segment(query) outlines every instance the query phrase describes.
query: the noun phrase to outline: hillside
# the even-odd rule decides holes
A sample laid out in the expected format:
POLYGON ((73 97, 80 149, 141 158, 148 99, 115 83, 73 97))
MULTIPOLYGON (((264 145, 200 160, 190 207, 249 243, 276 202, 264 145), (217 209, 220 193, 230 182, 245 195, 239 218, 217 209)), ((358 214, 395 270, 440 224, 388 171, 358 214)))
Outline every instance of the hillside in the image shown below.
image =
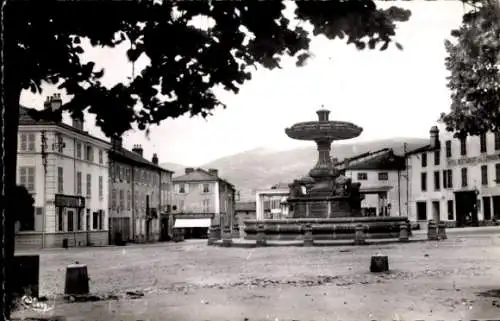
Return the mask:
MULTIPOLYGON (((267 188, 279 182, 288 182, 298 177, 305 176, 314 165, 317 159, 317 152, 315 146, 302 148, 285 151, 273 151, 260 148, 221 158, 201 166, 203 168, 217 168, 221 176, 236 185, 241 195, 241 200, 252 200, 256 189, 267 188)), ((406 142, 408 151, 429 143, 427 139, 415 138, 395 138, 366 142, 361 142, 349 144, 332 144, 332 154, 340 160, 346 157, 351 157, 366 152, 386 148, 393 148, 396 154, 404 154, 404 142, 406 142)), ((168 163, 163 163, 165 167, 176 172, 175 176, 181 175, 184 170, 182 165, 174 164, 169 167, 168 163)))

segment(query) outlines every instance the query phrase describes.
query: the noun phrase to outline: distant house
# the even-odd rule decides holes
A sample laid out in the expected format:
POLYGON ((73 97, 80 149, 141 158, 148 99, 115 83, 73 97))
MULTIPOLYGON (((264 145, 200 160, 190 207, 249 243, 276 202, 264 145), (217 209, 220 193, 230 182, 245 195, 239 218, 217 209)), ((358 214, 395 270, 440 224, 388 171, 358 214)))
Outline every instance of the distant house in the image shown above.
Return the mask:
POLYGON ((173 214, 174 228, 184 228, 186 238, 192 237, 203 238, 207 236, 209 226, 217 226, 221 228, 229 228, 231 231, 236 230, 235 209, 236 190, 233 184, 219 177, 217 169, 212 169, 206 170, 199 168, 186 168, 184 175, 174 178, 174 194, 176 210, 173 214))
POLYGON ((352 182, 361 183, 360 191, 365 197, 362 203, 362 210, 366 216, 407 216, 408 182, 405 163, 405 157, 396 155, 392 149, 385 148, 373 152, 369 152, 358 155, 354 157, 348 158, 341 162, 337 162, 336 168, 341 170, 345 176, 352 179, 352 182))

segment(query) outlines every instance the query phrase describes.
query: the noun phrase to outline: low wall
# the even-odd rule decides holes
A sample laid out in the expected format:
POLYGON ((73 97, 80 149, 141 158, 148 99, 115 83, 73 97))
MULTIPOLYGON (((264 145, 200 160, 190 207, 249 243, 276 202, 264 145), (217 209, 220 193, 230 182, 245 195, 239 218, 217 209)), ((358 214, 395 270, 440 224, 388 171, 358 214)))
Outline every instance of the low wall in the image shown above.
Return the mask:
POLYGON ((356 226, 362 225, 364 234, 367 239, 379 239, 398 238, 400 234, 400 224, 405 222, 408 226, 408 234, 411 235, 410 223, 406 217, 357 217, 355 218, 310 219, 265 220, 247 220, 244 227, 245 239, 252 240, 256 240, 259 226, 263 227, 262 231, 268 240, 302 240, 304 237, 306 225, 311 225, 313 239, 318 240, 343 240, 354 239, 356 226))
POLYGON ((69 247, 100 246, 104 246, 108 245, 109 237, 108 231, 91 231, 87 232, 85 231, 69 232, 51 233, 31 232, 20 232, 16 234, 16 249, 30 249, 53 248, 59 248, 63 246, 63 239, 67 239, 69 247))

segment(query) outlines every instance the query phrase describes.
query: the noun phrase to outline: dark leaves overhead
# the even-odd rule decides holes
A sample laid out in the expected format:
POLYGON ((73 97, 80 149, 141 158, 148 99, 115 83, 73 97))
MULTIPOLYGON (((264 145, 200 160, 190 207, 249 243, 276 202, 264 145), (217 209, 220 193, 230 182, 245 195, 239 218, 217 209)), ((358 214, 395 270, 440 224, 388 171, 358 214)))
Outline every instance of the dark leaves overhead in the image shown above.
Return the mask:
MULTIPOLYGON (((285 1, 212 1, 164 1, 158 4, 151 1, 79 1, 27 0, 8 2, 5 12, 5 63, 16 67, 19 72, 11 81, 20 83, 18 87, 39 91, 43 80, 59 84, 75 97, 62 108, 79 113, 86 109, 97 116, 97 123, 107 135, 121 134, 130 128, 131 123, 137 122, 142 130, 169 117, 174 118, 186 114, 207 116, 216 107, 222 105, 213 92, 215 86, 237 93, 244 82, 251 79, 250 68, 260 65, 270 69, 280 67, 280 58, 286 55, 295 57, 298 66, 304 65, 310 56, 309 45, 312 36, 299 26, 295 26, 283 15, 285 1), (99 80, 104 72, 96 69, 93 63, 83 64, 78 56, 82 51, 83 38, 87 38, 93 46, 115 46, 127 40, 131 42, 127 55, 129 61, 135 61, 144 54, 152 61, 130 84, 120 84, 110 89, 103 87, 99 80), (193 18, 212 26, 200 29, 189 24, 193 18)), ((393 7, 386 10, 377 9, 372 0, 333 1, 299 1, 295 12, 298 18, 313 25, 315 35, 324 35, 330 39, 345 39, 360 49, 375 49, 379 43, 386 49, 394 34, 395 22, 408 20, 410 12, 393 7)))
POLYGON ((441 120, 445 122, 449 130, 454 131, 459 135, 476 135, 489 130, 500 131, 500 76, 498 66, 500 54, 500 12, 497 0, 488 0, 480 3, 476 9, 465 15, 461 27, 450 34, 455 38, 453 42, 446 40, 445 45, 448 55, 446 59, 446 66, 450 73, 448 80, 448 86, 452 92, 451 96, 452 100, 451 111, 447 114, 441 114, 441 120))

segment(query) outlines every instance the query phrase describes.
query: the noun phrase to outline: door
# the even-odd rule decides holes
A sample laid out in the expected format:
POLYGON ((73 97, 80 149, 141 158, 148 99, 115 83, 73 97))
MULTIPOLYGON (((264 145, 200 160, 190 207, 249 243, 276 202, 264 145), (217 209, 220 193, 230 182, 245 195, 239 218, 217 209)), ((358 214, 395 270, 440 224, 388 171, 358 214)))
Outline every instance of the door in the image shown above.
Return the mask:
POLYGON ((169 235, 168 234, 168 226, 169 228, 168 216, 162 216, 161 219, 161 240, 164 241, 169 241, 170 239, 169 235))
POLYGON ((500 196, 494 196, 492 197, 493 205, 493 216, 496 220, 500 220, 500 196))
POLYGON ((417 207, 417 221, 427 221, 427 203, 424 201, 420 201, 416 203, 417 207))
POLYGON ((437 223, 441 222, 440 221, 440 202, 438 201, 433 201, 432 204, 432 219, 437 223))
POLYGON ((74 211, 72 210, 67 210, 67 228, 68 232, 73 232, 74 230, 74 211))
POLYGON ((477 196, 475 191, 465 191, 463 192, 455 192, 455 196, 456 216, 457 227, 469 226, 473 226, 478 225, 477 208, 477 196))
POLYGON ((491 220, 491 198, 489 197, 483 197, 482 200, 483 216, 483 220, 491 220))

